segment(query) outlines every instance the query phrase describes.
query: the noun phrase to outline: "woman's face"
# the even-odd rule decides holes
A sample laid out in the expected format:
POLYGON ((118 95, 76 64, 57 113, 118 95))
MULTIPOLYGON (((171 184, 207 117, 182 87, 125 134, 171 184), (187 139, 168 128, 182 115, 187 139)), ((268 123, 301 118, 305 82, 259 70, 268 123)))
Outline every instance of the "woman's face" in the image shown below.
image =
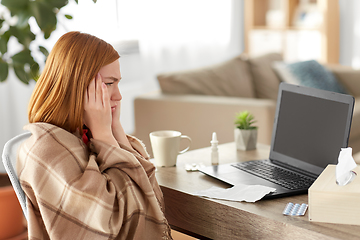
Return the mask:
POLYGON ((99 74, 101 75, 102 81, 106 84, 110 98, 110 101, 112 112, 115 111, 115 108, 118 102, 122 99, 122 95, 120 93, 119 89, 118 84, 121 79, 120 67, 119 60, 115 60, 115 61, 105 66, 100 69, 99 74))

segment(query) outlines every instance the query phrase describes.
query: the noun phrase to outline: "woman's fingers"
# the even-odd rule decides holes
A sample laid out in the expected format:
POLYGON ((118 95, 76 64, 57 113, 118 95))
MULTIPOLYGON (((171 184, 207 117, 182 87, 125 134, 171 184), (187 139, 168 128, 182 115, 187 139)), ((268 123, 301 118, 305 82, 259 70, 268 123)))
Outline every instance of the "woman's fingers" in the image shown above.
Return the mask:
POLYGON ((107 124, 111 124, 111 111, 110 100, 107 87, 103 82, 100 74, 97 74, 95 78, 91 81, 86 91, 85 98, 85 104, 84 108, 86 112, 87 122, 100 123, 107 125, 107 124))
POLYGON ((103 94, 102 86, 103 82, 100 74, 98 73, 96 76, 95 81, 96 79, 96 93, 95 100, 96 102, 101 103, 102 99, 103 99, 102 94, 103 96, 102 92, 103 94))
POLYGON ((111 125, 112 121, 110 99, 107 86, 103 83, 101 75, 97 74, 95 78, 91 80, 90 84, 86 90, 85 99, 84 114, 84 118, 83 120, 87 127, 89 127, 91 131, 94 138, 108 143, 117 146, 117 143, 112 133, 111 125))
POLYGON ((103 106, 106 110, 107 111, 110 113, 111 111, 110 100, 107 87, 105 83, 102 83, 102 100, 103 106))
POLYGON ((88 96, 89 102, 95 102, 96 98, 96 78, 95 78, 93 79, 92 79, 87 89, 88 89, 88 96))
POLYGON ((91 81, 87 89, 87 97, 88 101, 86 101, 92 105, 92 107, 97 107, 99 108, 107 106, 104 102, 105 101, 109 102, 108 96, 107 89, 106 85, 103 83, 102 78, 100 74, 97 74, 95 78, 91 81), (106 98, 105 96, 104 94, 106 94, 106 98))

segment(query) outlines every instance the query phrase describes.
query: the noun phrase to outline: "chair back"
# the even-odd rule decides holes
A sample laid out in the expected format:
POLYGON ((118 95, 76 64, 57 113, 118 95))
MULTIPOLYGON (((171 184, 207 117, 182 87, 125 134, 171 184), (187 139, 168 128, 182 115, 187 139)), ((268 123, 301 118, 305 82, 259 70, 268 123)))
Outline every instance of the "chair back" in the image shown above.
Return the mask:
POLYGON ((15 192, 19 201, 23 212, 26 219, 28 219, 26 200, 26 197, 24 192, 22 188, 16 171, 17 151, 22 142, 27 139, 31 136, 31 132, 28 132, 21 134, 9 140, 4 146, 3 152, 2 155, 2 160, 6 171, 8 175, 15 192))

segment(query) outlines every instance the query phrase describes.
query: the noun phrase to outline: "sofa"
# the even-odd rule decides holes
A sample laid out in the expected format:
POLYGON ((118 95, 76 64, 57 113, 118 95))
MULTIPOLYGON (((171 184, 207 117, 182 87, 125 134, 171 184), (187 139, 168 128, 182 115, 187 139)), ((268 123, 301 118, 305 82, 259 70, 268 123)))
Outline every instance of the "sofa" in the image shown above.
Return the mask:
MULTIPOLYGON (((191 150, 210 146, 212 133, 216 132, 220 144, 234 141, 234 121, 236 113, 247 109, 254 115, 258 129, 258 143, 270 144, 272 132, 279 82, 284 81, 294 84, 306 85, 310 83, 302 82, 291 74, 290 70, 285 70, 293 65, 284 62, 280 54, 272 53, 254 58, 250 58, 243 54, 227 61, 216 65, 187 71, 164 73, 158 74, 157 78, 161 90, 144 94, 134 99, 135 129, 134 135, 143 140, 151 157, 152 153, 149 136, 150 132, 160 130, 177 130, 192 138, 191 150)), ((349 142, 349 146, 353 148, 353 153, 360 152, 360 110, 356 106, 356 102, 360 100, 360 70, 356 70, 349 67, 338 65, 322 65, 314 61, 305 63, 311 67, 308 71, 301 68, 296 69, 302 74, 309 72, 317 83, 313 86, 330 90, 336 86, 342 91, 355 97, 355 105, 349 142), (321 78, 322 73, 325 77, 326 81, 321 78), (330 81, 330 88, 325 83, 330 81)), ((303 79, 308 80, 312 77, 305 75, 303 79)), ((304 63, 300 66, 304 68, 304 63)))

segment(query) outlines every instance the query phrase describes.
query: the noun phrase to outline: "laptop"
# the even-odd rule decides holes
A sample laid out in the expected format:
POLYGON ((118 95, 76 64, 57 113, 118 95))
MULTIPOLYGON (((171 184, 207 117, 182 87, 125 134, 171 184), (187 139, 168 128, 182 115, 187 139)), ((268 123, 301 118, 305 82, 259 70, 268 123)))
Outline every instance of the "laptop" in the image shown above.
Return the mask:
POLYGON ((348 146, 348 142, 353 112, 354 100, 353 96, 318 89, 284 83, 280 83, 271 142, 270 154, 268 159, 250 161, 241 163, 223 164, 201 168, 200 172, 218 179, 231 185, 239 183, 251 185, 262 185, 276 188, 276 192, 268 194, 264 198, 274 198, 306 193, 308 189, 328 164, 337 164, 340 150, 348 146))

